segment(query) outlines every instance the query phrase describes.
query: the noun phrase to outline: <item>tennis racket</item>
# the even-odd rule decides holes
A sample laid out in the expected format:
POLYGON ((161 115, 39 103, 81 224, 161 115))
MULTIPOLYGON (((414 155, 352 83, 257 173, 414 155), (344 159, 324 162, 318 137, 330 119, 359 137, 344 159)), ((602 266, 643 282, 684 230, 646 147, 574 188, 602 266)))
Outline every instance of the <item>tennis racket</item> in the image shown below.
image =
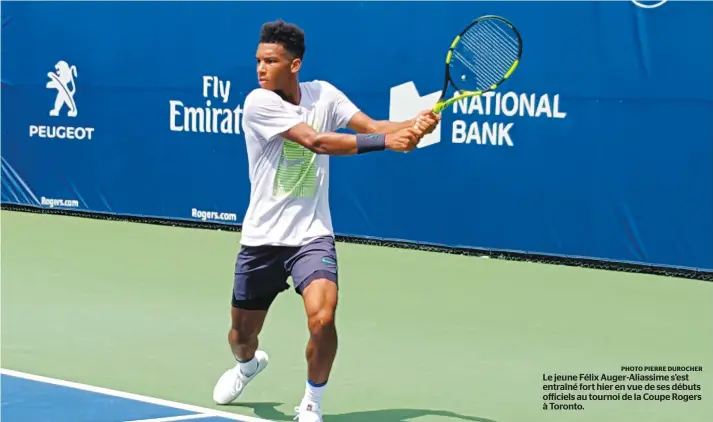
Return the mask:
POLYGON ((456 36, 447 53, 445 71, 445 79, 440 98, 432 110, 436 113, 440 113, 451 104, 463 98, 477 96, 496 89, 510 77, 517 67, 520 61, 522 53, 522 38, 515 26, 504 18, 497 16, 489 15, 478 18, 466 27, 461 33, 456 36), (445 100, 449 86, 453 87, 457 93, 452 98, 445 100))

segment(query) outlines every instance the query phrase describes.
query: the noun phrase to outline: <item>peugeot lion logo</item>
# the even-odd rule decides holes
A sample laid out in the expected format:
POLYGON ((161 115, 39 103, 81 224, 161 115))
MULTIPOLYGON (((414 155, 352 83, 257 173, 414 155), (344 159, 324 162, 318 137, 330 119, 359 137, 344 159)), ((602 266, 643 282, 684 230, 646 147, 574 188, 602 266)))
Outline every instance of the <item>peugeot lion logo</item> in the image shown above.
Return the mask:
POLYGON ((77 76, 77 71, 76 66, 70 66, 67 62, 60 60, 55 66, 56 72, 49 72, 48 76, 50 79, 46 86, 49 89, 57 89, 57 95, 55 101, 54 108, 49 112, 50 116, 58 116, 61 109, 66 105, 68 109, 67 115, 70 117, 76 117, 78 113, 74 97, 76 90, 74 78, 77 76), (71 83, 71 90, 68 88, 71 83))

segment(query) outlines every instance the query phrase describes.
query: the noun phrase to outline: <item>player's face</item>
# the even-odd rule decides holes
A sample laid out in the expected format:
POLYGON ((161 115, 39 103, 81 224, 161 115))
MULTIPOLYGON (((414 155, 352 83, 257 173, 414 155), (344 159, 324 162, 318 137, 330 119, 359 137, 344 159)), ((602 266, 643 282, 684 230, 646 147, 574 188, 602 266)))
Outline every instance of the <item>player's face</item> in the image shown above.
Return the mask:
POLYGON ((259 43, 256 55, 257 65, 257 74, 259 83, 262 88, 270 90, 277 90, 284 89, 297 72, 301 64, 300 59, 294 57, 279 44, 259 43))

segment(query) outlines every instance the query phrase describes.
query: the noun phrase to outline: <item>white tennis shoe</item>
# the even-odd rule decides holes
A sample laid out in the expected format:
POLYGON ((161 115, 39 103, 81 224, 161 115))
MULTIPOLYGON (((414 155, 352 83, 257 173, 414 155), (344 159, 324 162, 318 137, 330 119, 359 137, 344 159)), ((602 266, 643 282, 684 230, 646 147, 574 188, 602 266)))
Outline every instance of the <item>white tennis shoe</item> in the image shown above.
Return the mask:
POLYGON ((299 422, 323 422, 321 410, 319 404, 315 403, 307 402, 302 402, 299 406, 294 409, 297 414, 293 419, 299 422))
POLYGON ((256 371, 249 377, 244 375, 240 370, 239 364, 225 372, 216 383, 213 393, 213 399, 216 404, 223 405, 229 404, 238 398, 248 384, 261 372, 265 369, 268 364, 268 355, 263 351, 257 350, 254 356, 258 363, 256 371))

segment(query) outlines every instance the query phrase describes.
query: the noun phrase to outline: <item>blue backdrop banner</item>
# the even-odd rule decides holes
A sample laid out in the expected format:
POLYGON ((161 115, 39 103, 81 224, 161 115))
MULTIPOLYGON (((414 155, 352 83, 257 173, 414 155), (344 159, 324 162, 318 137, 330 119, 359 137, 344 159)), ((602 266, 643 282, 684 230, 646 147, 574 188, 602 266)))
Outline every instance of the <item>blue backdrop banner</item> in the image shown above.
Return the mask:
POLYGON ((363 110, 376 119, 404 120, 435 103, 442 83, 445 52, 456 32, 476 17, 487 14, 501 15, 515 23, 523 35, 524 55, 518 70, 495 94, 459 101, 444 112, 442 124, 411 154, 384 153, 332 158, 331 199, 335 229, 339 234, 693 268, 713 269, 713 48, 713 2, 671 2, 646 10, 629 1, 576 2, 3 2, 2 7, 2 203, 116 214, 241 224, 248 202, 250 189, 241 119, 243 98, 257 86, 254 55, 262 23, 281 18, 304 27, 308 44, 301 80, 324 79, 339 87, 363 110))

